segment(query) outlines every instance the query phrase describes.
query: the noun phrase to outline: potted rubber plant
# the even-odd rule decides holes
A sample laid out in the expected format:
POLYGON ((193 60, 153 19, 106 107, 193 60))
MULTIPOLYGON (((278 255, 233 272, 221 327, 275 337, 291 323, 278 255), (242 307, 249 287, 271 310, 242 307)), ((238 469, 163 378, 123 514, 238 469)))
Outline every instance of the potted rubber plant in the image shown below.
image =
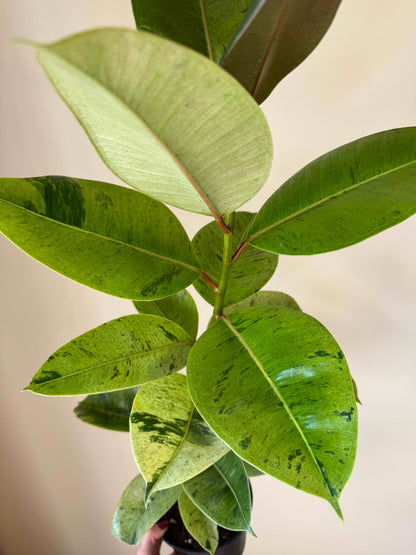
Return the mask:
MULTIPOLYGON (((100 29, 84 32, 49 45, 34 45, 37 57, 53 86, 75 115, 107 166, 131 188, 71 177, 4 178, 0 180, 0 231, 29 255, 71 279, 108 294, 132 300, 136 313, 108 322, 72 340, 50 356, 25 389, 44 395, 88 395, 75 409, 77 416, 88 423, 130 433, 133 453, 140 471, 124 491, 114 514, 113 533, 127 543, 138 544, 147 530, 176 506, 186 528, 201 547, 213 555, 219 543, 218 526, 229 531, 223 534, 224 547, 234 540, 244 544, 239 531, 250 531, 251 500, 248 477, 262 472, 328 501, 341 517, 338 498, 353 468, 357 434, 357 391, 341 348, 328 330, 283 292, 262 290, 275 271, 279 255, 313 255, 348 247, 404 220, 416 212, 416 127, 385 131, 353 141, 318 158, 281 185, 256 214, 238 210, 261 189, 269 175, 272 158, 271 133, 260 106, 277 84, 313 50, 331 24, 341 1, 253 1, 192 2, 136 0, 133 9, 138 30, 100 29), (191 240, 167 204, 213 218, 191 240), (208 329, 197 339, 198 311, 187 287, 191 284, 214 309, 208 329)), ((194 549, 185 537, 184 552, 194 549)))

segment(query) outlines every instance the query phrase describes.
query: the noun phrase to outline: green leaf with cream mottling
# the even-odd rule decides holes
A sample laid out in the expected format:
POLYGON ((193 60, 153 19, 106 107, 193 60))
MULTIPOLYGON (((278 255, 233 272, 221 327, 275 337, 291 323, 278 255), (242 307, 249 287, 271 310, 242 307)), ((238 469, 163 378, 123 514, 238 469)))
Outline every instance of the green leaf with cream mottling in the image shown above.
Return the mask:
POLYGON ((266 251, 292 255, 308 255, 337 250, 357 243, 405 220, 416 212, 416 126, 386 131, 362 138, 331 151, 306 166, 293 176, 272 195, 259 212, 249 231, 249 243, 266 251))
POLYGON ((138 390, 137 387, 104 393, 90 395, 80 402, 74 410, 77 417, 81 420, 89 424, 111 430, 118 431, 129 432, 129 423, 131 408, 138 390))
POLYGON ((291 308, 295 310, 300 310, 299 306, 293 298, 285 293, 273 291, 260 291, 240 302, 225 308, 224 313, 227 316, 236 312, 239 312, 247 308, 257 306, 264 306, 278 308, 291 308))
POLYGON ((212 555, 214 555, 218 545, 219 538, 217 525, 210 519, 206 517, 192 501, 187 494, 183 491, 178 500, 179 511, 185 526, 188 531, 202 547, 212 555))
POLYGON ((182 490, 180 486, 154 493, 146 506, 144 502, 146 484, 144 479, 140 474, 132 480, 123 493, 116 508, 113 518, 112 525, 112 534, 117 538, 131 545, 138 545, 146 532, 151 527, 172 507, 179 497, 182 490))
POLYGON ((202 473, 183 484, 186 493, 199 509, 209 518, 223 527, 232 530, 247 530, 252 533, 250 524, 251 516, 251 498, 248 480, 243 463, 235 454, 230 451, 217 462, 202 473))
POLYGON ((131 0, 136 23, 138 29, 143 29, 185 45, 203 54, 218 63, 223 55, 225 49, 234 37, 245 16, 251 0, 131 0))
POLYGON ((205 332, 194 345, 187 364, 187 376, 191 396, 198 410, 217 435, 243 459, 268 474, 300 489, 328 500, 340 515, 338 498, 352 470, 356 449, 357 427, 357 411, 351 379, 344 356, 335 340, 321 324, 311 317, 299 311, 286 308, 277 309, 259 306, 243 310, 219 321, 205 332))
POLYGON ((174 295, 153 301, 132 301, 135 307, 139 313, 150 314, 162 316, 180 325, 191 337, 195 338, 198 330, 198 311, 195 303, 191 295, 185 290, 174 295))
POLYGON ((233 41, 228 47, 220 64, 241 83, 259 103, 263 102, 283 78, 300 64, 317 46, 333 21, 341 0, 254 0, 233 41))
MULTIPOLYGON (((233 265, 229 279, 225 299, 225 307, 234 304, 250 296, 264 286, 272 276, 277 266, 278 257, 270 253, 266 255, 264 251, 248 246, 233 265)), ((192 241, 195 252, 204 271, 218 283, 222 271, 223 239, 224 235, 219 227, 214 221, 198 231, 192 241)), ((248 228, 255 215, 246 212, 236 212, 232 242, 234 252, 246 237, 248 228)), ((214 305, 214 292, 202 278, 196 280, 193 284, 198 293, 210 304, 214 305)))
POLYGON ((133 187, 158 200, 190 211, 214 216, 219 222, 222 215, 233 211, 255 195, 268 178, 272 159, 272 146, 270 132, 264 115, 254 100, 229 74, 201 55, 183 46, 147 32, 121 29, 97 29, 73 36, 54 44, 37 46, 38 59, 53 85, 81 123, 103 160, 117 176, 133 187))
POLYGON ((28 179, 6 178, 0 179, 0 231, 21 249, 40 262, 60 273, 78 282, 103 292, 123 298, 152 299, 170 295, 189 285, 198 275, 198 270, 188 237, 179 221, 167 207, 135 191, 106 183, 58 176, 49 176, 28 179))
POLYGON ((188 392, 186 377, 181 374, 174 374, 142 386, 137 395, 132 408, 130 429, 133 452, 140 469, 147 482, 147 493, 148 497, 154 491, 171 487, 191 478, 213 464, 227 452, 228 448, 212 431, 196 411, 188 392))
MULTIPOLYGON (((291 308, 295 310, 300 310, 299 306, 293 298, 285 293, 272 291, 260 291, 240 302, 229 306, 224 309, 224 315, 226 316, 250 307, 257 306, 265 306, 277 308, 291 308)), ((211 327, 217 320, 214 315, 209 322, 209 327, 211 327)))
POLYGON ((160 378, 183 368, 194 340, 178 325, 161 317, 146 315, 129 315, 106 323, 74 339, 55 352, 50 357, 36 374, 26 389, 45 395, 73 395, 95 393, 124 389, 160 378))

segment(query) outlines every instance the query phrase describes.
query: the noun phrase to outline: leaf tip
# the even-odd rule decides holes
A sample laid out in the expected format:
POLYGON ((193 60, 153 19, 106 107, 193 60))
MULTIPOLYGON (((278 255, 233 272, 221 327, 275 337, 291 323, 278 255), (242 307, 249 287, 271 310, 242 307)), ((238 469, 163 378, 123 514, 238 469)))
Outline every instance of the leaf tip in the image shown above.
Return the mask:
POLYGON ((344 518, 340 507, 338 501, 338 499, 334 497, 332 497, 330 501, 331 504, 337 514, 341 520, 343 522, 344 522, 344 518))
POLYGON ((257 536, 253 530, 251 526, 252 525, 248 525, 247 530, 253 537, 257 538, 257 536))
POLYGON ((18 37, 14 37, 10 39, 10 43, 13 44, 19 44, 32 47, 36 47, 38 46, 37 43, 34 42, 30 40, 18 37))

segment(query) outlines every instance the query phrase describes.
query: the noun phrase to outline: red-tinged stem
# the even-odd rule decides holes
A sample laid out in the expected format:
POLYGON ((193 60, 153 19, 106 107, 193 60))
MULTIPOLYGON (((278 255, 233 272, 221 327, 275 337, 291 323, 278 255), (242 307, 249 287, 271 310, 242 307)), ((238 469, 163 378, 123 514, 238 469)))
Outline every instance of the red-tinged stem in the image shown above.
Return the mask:
POLYGON ((201 272, 201 277, 216 293, 218 290, 218 284, 204 272, 201 272))
POLYGON ((248 245, 247 239, 239 246, 233 255, 232 258, 233 263, 237 260, 247 247, 248 245))

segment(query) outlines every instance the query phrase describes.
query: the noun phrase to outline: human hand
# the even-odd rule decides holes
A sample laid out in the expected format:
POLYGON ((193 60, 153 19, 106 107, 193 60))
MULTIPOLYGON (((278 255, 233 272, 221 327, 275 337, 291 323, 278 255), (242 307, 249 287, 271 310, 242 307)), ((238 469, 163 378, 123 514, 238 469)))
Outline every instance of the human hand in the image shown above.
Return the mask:
MULTIPOLYGON (((138 550, 137 555, 160 555, 160 549, 164 533, 165 533, 169 525, 169 521, 168 520, 157 523, 148 530, 144 536, 139 546, 138 550)), ((173 555, 177 555, 176 550, 170 554, 173 555)))

